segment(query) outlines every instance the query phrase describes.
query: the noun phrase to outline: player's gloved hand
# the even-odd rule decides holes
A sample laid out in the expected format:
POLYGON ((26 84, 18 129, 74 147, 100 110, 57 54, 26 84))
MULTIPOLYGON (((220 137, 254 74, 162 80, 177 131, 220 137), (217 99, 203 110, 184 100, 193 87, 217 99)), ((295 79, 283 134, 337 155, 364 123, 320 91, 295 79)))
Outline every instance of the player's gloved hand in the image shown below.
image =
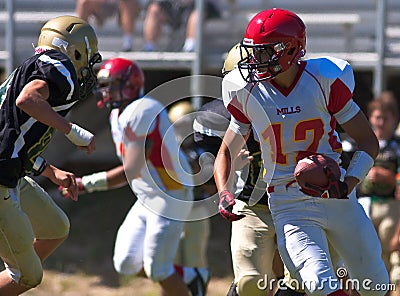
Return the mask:
POLYGON ((235 201, 233 195, 227 190, 223 190, 219 195, 220 199, 219 204, 219 211, 222 216, 223 217, 230 222, 231 222, 242 219, 246 216, 242 214, 238 215, 232 212, 235 201))
MULTIPOLYGON (((87 193, 87 191, 82 183, 82 178, 76 177, 78 178, 75 178, 77 186, 78 186, 78 194, 82 194, 87 193)), ((69 193, 68 188, 67 188, 60 186, 59 186, 58 190, 64 198, 71 198, 71 194, 69 193)))
POLYGON ((316 193, 316 196, 319 196, 323 198, 347 199, 348 199, 348 187, 346 183, 341 181, 337 178, 329 167, 324 167, 324 172, 328 179, 328 183, 326 186, 322 187, 308 183, 305 184, 305 188, 308 191, 312 191, 316 193))

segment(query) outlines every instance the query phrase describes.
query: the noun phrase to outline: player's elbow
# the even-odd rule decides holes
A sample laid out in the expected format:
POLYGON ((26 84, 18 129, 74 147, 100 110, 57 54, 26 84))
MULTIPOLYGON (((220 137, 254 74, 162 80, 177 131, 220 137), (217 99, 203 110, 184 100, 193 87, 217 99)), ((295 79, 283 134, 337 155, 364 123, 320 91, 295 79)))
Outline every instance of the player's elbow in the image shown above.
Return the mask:
POLYGON ((370 154, 374 159, 378 156, 379 152, 379 143, 377 138, 375 135, 371 141, 371 147, 370 154))
POLYGON ((379 152, 379 143, 377 138, 374 134, 370 137, 369 137, 368 141, 365 141, 365 144, 359 147, 363 150, 365 151, 374 159, 378 156, 379 152))
POLYGON ((379 143, 377 138, 373 132, 371 130, 371 132, 368 136, 364 137, 362 141, 360 141, 357 143, 358 147, 358 150, 361 150, 366 152, 374 159, 376 158, 379 152, 379 143))

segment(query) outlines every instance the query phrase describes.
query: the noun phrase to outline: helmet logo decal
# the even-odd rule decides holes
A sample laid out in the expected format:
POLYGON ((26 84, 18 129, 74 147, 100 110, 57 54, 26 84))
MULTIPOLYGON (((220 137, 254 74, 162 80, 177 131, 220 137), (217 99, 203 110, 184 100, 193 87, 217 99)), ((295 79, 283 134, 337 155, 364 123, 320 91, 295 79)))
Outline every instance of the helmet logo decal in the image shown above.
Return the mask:
POLYGON ((245 38, 243 40, 243 44, 248 45, 254 45, 254 40, 253 39, 245 38))
POLYGON ((88 38, 85 34, 84 38, 86 46, 87 51, 88 55, 87 53, 87 58, 88 60, 87 59, 88 65, 91 57, 91 49, 88 38))
POLYGON ((51 44, 61 49, 66 51, 66 50, 68 46, 68 42, 65 40, 63 40, 57 37, 54 37, 51 44))

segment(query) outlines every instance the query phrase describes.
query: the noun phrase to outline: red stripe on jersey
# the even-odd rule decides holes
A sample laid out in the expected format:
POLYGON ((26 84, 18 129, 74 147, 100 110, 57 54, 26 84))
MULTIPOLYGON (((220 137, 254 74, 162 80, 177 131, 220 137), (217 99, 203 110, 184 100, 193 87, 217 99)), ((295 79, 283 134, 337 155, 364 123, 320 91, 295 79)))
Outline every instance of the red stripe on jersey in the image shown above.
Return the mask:
POLYGON ((237 99, 237 98, 236 94, 229 103, 227 107, 227 109, 235 119, 242 123, 249 124, 250 122, 250 121, 244 113, 242 106, 237 99))
POLYGON ((331 130, 328 134, 329 136, 329 140, 328 138, 329 143, 332 148, 333 151, 340 153, 342 152, 342 147, 341 143, 334 133, 334 132, 336 128, 336 120, 332 115, 331 117, 330 124, 331 130))
POLYGON ((149 135, 148 133, 147 139, 151 140, 152 144, 149 159, 153 165, 156 169, 161 181, 167 190, 178 190, 183 188, 183 185, 178 182, 178 177, 174 169, 171 157, 167 148, 164 144, 162 140, 162 136, 159 129, 160 121, 159 115, 156 118, 156 124, 154 130, 149 135))
POLYGON ((183 266, 175 265, 174 264, 174 268, 177 274, 179 274, 183 279, 183 266))
POLYGON ((336 79, 330 88, 330 93, 329 100, 327 108, 331 114, 334 114, 341 110, 352 97, 353 95, 351 91, 348 88, 340 79, 336 79))
POLYGON ((153 165, 157 167, 164 167, 167 169, 171 169, 173 168, 171 160, 166 148, 164 146, 162 140, 162 136, 159 130, 159 120, 160 122, 159 116, 157 116, 155 126, 153 131, 147 135, 147 139, 151 140, 151 150, 149 158, 153 165))

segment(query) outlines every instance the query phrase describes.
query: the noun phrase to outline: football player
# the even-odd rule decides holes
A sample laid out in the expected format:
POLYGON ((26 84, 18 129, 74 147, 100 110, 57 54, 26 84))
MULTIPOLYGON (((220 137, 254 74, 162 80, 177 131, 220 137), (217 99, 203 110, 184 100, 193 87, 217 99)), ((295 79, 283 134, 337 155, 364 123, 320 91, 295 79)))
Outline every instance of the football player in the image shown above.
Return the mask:
POLYGON ((191 186, 193 182, 191 175, 186 173, 191 171, 186 157, 181 153, 175 136, 166 136, 171 126, 166 109, 161 103, 150 97, 144 96, 144 75, 136 62, 122 58, 113 58, 102 64, 98 73, 98 100, 97 104, 98 108, 108 107, 112 109, 109 118, 116 153, 122 164, 108 170, 90 174, 77 179, 81 192, 103 191, 129 184, 138 199, 129 211, 118 231, 115 243, 113 260, 116 271, 124 275, 144 276, 160 284, 164 295, 177 296, 189 296, 189 290, 181 276, 173 266, 185 220, 192 209, 193 191, 191 186))
POLYGON ((279 252, 284 263, 293 278, 304 284, 307 295, 346 295, 341 286, 328 249, 328 240, 342 258, 350 276, 360 282, 359 291, 362 295, 383 295, 387 292, 378 288, 388 284, 388 275, 381 257, 381 247, 372 224, 356 200, 354 188, 366 175, 373 164, 378 151, 378 142, 365 116, 353 100, 354 78, 351 66, 346 61, 330 57, 302 60, 306 49, 306 34, 304 22, 295 14, 287 10, 275 8, 259 12, 249 21, 241 46, 245 53, 235 69, 224 77, 222 91, 225 106, 232 116, 231 121, 216 159, 215 179, 221 199, 220 203, 234 220, 243 218, 231 210, 235 202, 229 183, 232 163, 231 155, 236 155, 245 143, 244 138, 252 128, 259 139, 264 170, 264 180, 267 185, 268 201, 275 228, 279 252), (319 153, 325 154, 339 162, 341 143, 335 129, 337 121, 357 143, 358 150, 354 154, 347 171, 343 170, 341 179, 331 179, 328 185, 314 193, 330 197, 304 195, 295 181, 293 174, 297 161, 310 154, 319 153), (365 286, 366 280, 371 285, 365 286))
MULTIPOLYGON (((265 191, 266 185, 262 180, 260 173, 262 166, 260 147, 252 132, 246 142, 246 150, 241 150, 240 159, 247 167, 243 170, 237 172, 235 187, 235 212, 245 215, 243 219, 236 221, 232 220, 230 213, 222 206, 220 210, 223 217, 232 222, 231 237, 231 249, 233 268, 235 278, 231 286, 227 296, 254 296, 258 295, 264 296, 273 292, 276 285, 268 287, 265 281, 283 278, 283 265, 276 251, 275 231, 268 205, 268 197, 265 191)), ((217 98, 203 105, 197 113, 193 126, 195 132, 194 139, 200 151, 209 152, 215 157, 221 144, 223 136, 229 125, 231 115, 225 107, 221 98, 217 98)), ((237 67, 237 63, 241 60, 240 44, 236 44, 231 48, 226 57, 222 71, 223 77, 237 67)), ((288 295, 299 296, 305 293, 292 291, 288 286, 281 290, 279 295, 288 295)), ((214 158, 204 158, 213 165, 214 158)))
POLYGON ((93 65, 101 61, 101 56, 98 52, 96 34, 90 25, 77 17, 61 16, 50 20, 42 27, 34 55, 26 60, 18 67, 13 72, 0 87, 0 131, 1 135, 0 156, 0 255, 7 268, 0 273, 0 295, 18 295, 40 284, 43 274, 41 261, 47 258, 66 238, 69 232, 69 221, 64 212, 57 206, 49 195, 32 179, 28 175, 41 175, 49 178, 52 182, 65 188, 73 200, 77 200, 78 188, 73 173, 61 170, 50 164, 40 155, 47 147, 56 130, 62 132, 74 145, 90 154, 95 150, 95 138, 93 134, 74 123, 69 122, 65 117, 75 103, 88 97, 96 83, 96 77, 93 71, 93 65))

